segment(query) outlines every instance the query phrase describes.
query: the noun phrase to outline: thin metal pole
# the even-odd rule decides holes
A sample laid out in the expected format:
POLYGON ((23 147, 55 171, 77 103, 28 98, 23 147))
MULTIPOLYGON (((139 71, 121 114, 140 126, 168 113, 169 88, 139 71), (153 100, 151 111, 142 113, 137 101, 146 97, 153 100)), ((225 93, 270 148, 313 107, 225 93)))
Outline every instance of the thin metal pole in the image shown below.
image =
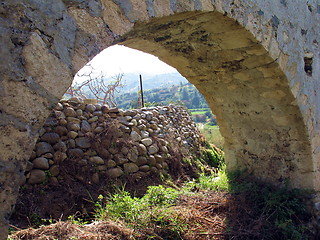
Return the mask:
POLYGON ((142 77, 140 73, 139 77, 140 75, 140 83, 141 95, 141 99, 142 101, 141 102, 143 108, 144 106, 144 101, 143 92, 142 81, 142 77))

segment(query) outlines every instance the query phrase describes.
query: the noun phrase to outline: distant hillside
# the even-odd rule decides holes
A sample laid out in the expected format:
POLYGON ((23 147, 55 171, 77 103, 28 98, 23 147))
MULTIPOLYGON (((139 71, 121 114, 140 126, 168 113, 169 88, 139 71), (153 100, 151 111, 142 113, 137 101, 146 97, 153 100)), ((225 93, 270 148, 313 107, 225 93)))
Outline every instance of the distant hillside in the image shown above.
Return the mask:
MULTIPOLYGON (((177 103, 185 106, 190 109, 203 108, 208 108, 208 105, 203 97, 193 85, 189 83, 187 79, 186 79, 177 72, 175 73, 167 73, 155 75, 148 75, 146 74, 142 75, 142 79, 144 96, 144 101, 146 106, 155 105, 166 105, 172 103, 177 103)), ((123 109, 136 108, 140 107, 138 93, 140 90, 140 81, 139 74, 130 74, 126 73, 122 78, 123 87, 116 90, 120 91, 116 93, 116 102, 118 107, 123 109)), ((87 98, 95 98, 95 97, 90 90, 88 85, 84 85, 81 90, 87 98)), ((112 78, 102 79, 106 82, 112 81, 112 78)), ((66 99, 71 96, 65 95, 66 99)))
MULTIPOLYGON (((147 90, 162 87, 168 87, 174 85, 179 85, 180 83, 184 84, 188 83, 188 80, 186 79, 177 72, 175 73, 167 73, 156 75, 152 75, 142 74, 143 85, 143 89, 147 90)), ((139 87, 139 74, 128 73, 123 76, 123 82, 125 85, 121 90, 122 93, 127 92, 138 91, 139 87)))
MULTIPOLYGON (((178 103, 185 106, 189 109, 202 108, 209 108, 204 98, 194 86, 188 82, 188 83, 178 85, 174 86, 174 85, 156 88, 148 90, 144 90, 144 101, 147 106, 154 105, 166 105, 172 103, 178 103)), ((119 108, 127 109, 132 108, 138 108, 138 101, 142 101, 138 95, 138 89, 130 92, 120 94, 116 97, 116 101, 119 108)))

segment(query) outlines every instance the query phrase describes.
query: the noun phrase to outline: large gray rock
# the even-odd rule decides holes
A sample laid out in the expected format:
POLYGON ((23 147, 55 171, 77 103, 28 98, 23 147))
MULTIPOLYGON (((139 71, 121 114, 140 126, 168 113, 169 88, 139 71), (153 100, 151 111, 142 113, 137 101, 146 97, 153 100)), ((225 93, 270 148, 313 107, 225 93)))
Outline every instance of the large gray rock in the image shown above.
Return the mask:
POLYGON ((27 161, 26 167, 25 171, 27 172, 33 169, 33 163, 29 161, 27 161))
POLYGON ((125 146, 124 145, 121 149, 121 153, 125 155, 127 155, 129 151, 129 148, 125 146))
POLYGON ((102 111, 96 111, 92 113, 94 114, 92 115, 97 116, 102 116, 103 115, 102 111))
POLYGON ((64 111, 65 115, 68 117, 76 117, 77 115, 76 111, 71 107, 67 107, 64 111))
POLYGON ((96 127, 93 132, 96 134, 103 132, 105 129, 105 128, 98 126, 100 127, 96 127))
POLYGON ((80 124, 78 123, 70 122, 72 123, 68 123, 67 126, 69 130, 74 131, 79 131, 80 129, 80 124))
POLYGON ((163 162, 163 158, 160 154, 156 154, 154 155, 157 163, 162 163, 163 162))
POLYGON ((141 137, 139 133, 135 131, 132 131, 130 135, 132 139, 132 140, 137 142, 141 140, 141 137))
POLYGON ((116 162, 112 160, 108 160, 106 164, 106 165, 108 168, 112 168, 117 166, 117 163, 116 162))
POLYGON ((116 160, 117 164, 117 165, 121 165, 130 161, 126 158, 122 158, 124 157, 120 158, 119 158, 116 160))
POLYGON ((49 171, 51 175, 51 176, 55 177, 59 175, 60 171, 60 170, 59 166, 55 165, 54 165, 50 167, 49 171))
POLYGON ((45 142, 38 142, 36 145, 36 152, 37 156, 40 156, 44 154, 50 152, 48 153, 53 153, 54 151, 53 147, 49 144, 45 142))
POLYGON ((89 160, 90 162, 95 164, 100 165, 104 164, 104 161, 101 157, 97 156, 93 156, 95 157, 91 157, 89 160))
POLYGON ((146 146, 147 147, 151 145, 152 145, 153 142, 151 138, 145 138, 141 140, 142 144, 146 146))
POLYGON ((131 148, 133 149, 130 149, 127 155, 128 159, 133 162, 136 162, 138 158, 139 154, 137 149, 135 148, 131 148))
POLYGON ((108 159, 111 155, 107 149, 103 148, 100 148, 97 150, 100 157, 101 156, 103 158, 108 159))
MULTIPOLYGON (((149 132, 148 132, 144 130, 143 131, 142 129, 141 134, 142 139, 148 138, 149 136, 149 132)), ((142 128, 144 128, 144 125, 141 125, 142 128)))
POLYGON ((97 121, 99 117, 97 116, 95 116, 91 118, 87 121, 90 123, 96 122, 97 121))
POLYGON ((156 161, 154 156, 152 155, 151 154, 148 158, 148 164, 152 166, 155 166, 156 165, 156 161))
POLYGON ((127 110, 123 112, 123 115, 126 116, 131 116, 131 117, 136 115, 136 111, 132 110, 127 110))
POLYGON ((28 181, 26 181, 30 184, 38 184, 44 182, 46 179, 46 173, 42 170, 38 169, 34 169, 30 171, 30 175, 28 181))
POLYGON ((147 153, 147 149, 145 145, 141 144, 140 143, 137 147, 139 154, 140 155, 146 155, 147 153))
POLYGON ((68 132, 67 136, 72 139, 75 139, 78 135, 78 133, 74 131, 69 131, 71 132, 68 132))
POLYGON ((67 154, 65 152, 57 151, 53 154, 53 159, 55 163, 59 163, 58 164, 62 162, 67 158, 67 154))
POLYGON ((75 123, 80 124, 81 120, 79 118, 73 117, 67 117, 67 122, 70 123, 75 123))
POLYGON ((135 163, 139 166, 146 164, 148 162, 147 158, 143 156, 139 156, 137 162, 135 163))
POLYGON ((106 171, 108 172, 106 172, 108 177, 112 178, 116 178, 122 176, 124 173, 122 169, 118 167, 119 168, 113 168, 106 171))
POLYGON ((79 148, 75 148, 73 149, 69 149, 68 152, 67 151, 69 157, 72 158, 79 158, 83 156, 84 154, 83 150, 79 148))
POLYGON ((55 132, 61 136, 67 135, 68 131, 68 129, 64 126, 58 126, 55 128, 55 132))
POLYGON ((150 166, 146 165, 143 165, 139 167, 139 170, 143 172, 148 172, 150 170, 150 166))
POLYGON ((89 112, 93 113, 96 109, 96 106, 92 104, 89 104, 87 105, 85 110, 88 112, 89 112))
POLYGON ((61 141, 57 143, 53 146, 54 150, 58 151, 65 152, 67 151, 67 147, 65 143, 61 141))
POLYGON ((58 125, 58 120, 55 118, 51 116, 47 118, 45 123, 44 126, 47 127, 53 127, 58 125))
POLYGON ((87 132, 91 131, 91 126, 86 120, 82 120, 81 123, 81 131, 83 132, 87 132))
POLYGON ((91 146, 91 142, 89 138, 87 137, 81 137, 79 138, 78 138, 75 140, 76 144, 77 147, 84 148, 90 148, 91 146))
POLYGON ((148 151, 150 154, 154 154, 158 152, 159 150, 159 149, 156 145, 152 145, 148 147, 148 151))
POLYGON ((48 159, 47 159, 43 157, 39 157, 41 158, 37 158, 32 161, 33 165, 34 168, 47 170, 48 168, 49 170, 49 166, 48 159))
POLYGON ((128 174, 130 173, 134 173, 138 171, 139 171, 139 167, 134 163, 126 163, 123 165, 124 171, 124 172, 128 174))

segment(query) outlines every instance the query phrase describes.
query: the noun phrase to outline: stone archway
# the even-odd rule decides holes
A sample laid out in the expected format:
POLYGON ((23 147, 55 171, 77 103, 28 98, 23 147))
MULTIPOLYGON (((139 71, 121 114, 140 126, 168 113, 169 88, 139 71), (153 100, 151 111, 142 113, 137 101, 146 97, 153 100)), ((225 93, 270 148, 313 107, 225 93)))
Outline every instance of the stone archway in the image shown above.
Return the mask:
POLYGON ((6 219, 16 199, 20 179, 40 128, 52 108, 72 82, 72 77, 87 61, 116 40, 128 46, 152 53, 176 68, 202 92, 219 118, 219 123, 227 140, 227 160, 229 169, 246 167, 257 176, 275 183, 288 179, 293 186, 319 189, 320 124, 319 89, 319 54, 318 42, 320 30, 318 24, 320 16, 319 6, 315 2, 295 0, 291 1, 274 1, 266 3, 262 1, 193 0, 163 1, 113 0, 69 1, 5 0, 0 5, 1 29, 1 59, 0 70, 1 76, 0 95, 2 100, 0 126, 1 137, 0 146, 0 239, 6 236, 6 219))
POLYGON ((118 41, 127 46, 151 53, 173 66, 186 78, 200 90, 216 115, 225 141, 226 160, 228 169, 246 169, 259 178, 270 181, 275 184, 281 184, 289 180, 292 186, 303 188, 313 186, 313 167, 310 147, 301 114, 289 87, 288 81, 278 64, 252 35, 238 23, 220 13, 212 12, 205 13, 199 12, 188 12, 153 20, 146 24, 138 25, 118 41))

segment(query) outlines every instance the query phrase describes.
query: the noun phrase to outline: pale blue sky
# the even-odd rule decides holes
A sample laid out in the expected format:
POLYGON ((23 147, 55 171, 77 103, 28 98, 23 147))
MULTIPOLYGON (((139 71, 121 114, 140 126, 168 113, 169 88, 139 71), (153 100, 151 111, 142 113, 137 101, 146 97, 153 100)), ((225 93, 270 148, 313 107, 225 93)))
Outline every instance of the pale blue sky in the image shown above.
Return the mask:
MULTIPOLYGON (((105 76, 110 77, 114 76, 120 73, 126 74, 127 73, 149 74, 153 74, 155 75, 159 74, 176 72, 177 70, 163 62, 153 55, 149 54, 133 49, 120 45, 115 45, 106 49, 99 54, 90 62, 94 69, 99 73, 102 71, 105 76)), ((86 71, 85 67, 79 71, 80 75, 86 71)), ((81 81, 76 75, 75 81, 81 81)))

